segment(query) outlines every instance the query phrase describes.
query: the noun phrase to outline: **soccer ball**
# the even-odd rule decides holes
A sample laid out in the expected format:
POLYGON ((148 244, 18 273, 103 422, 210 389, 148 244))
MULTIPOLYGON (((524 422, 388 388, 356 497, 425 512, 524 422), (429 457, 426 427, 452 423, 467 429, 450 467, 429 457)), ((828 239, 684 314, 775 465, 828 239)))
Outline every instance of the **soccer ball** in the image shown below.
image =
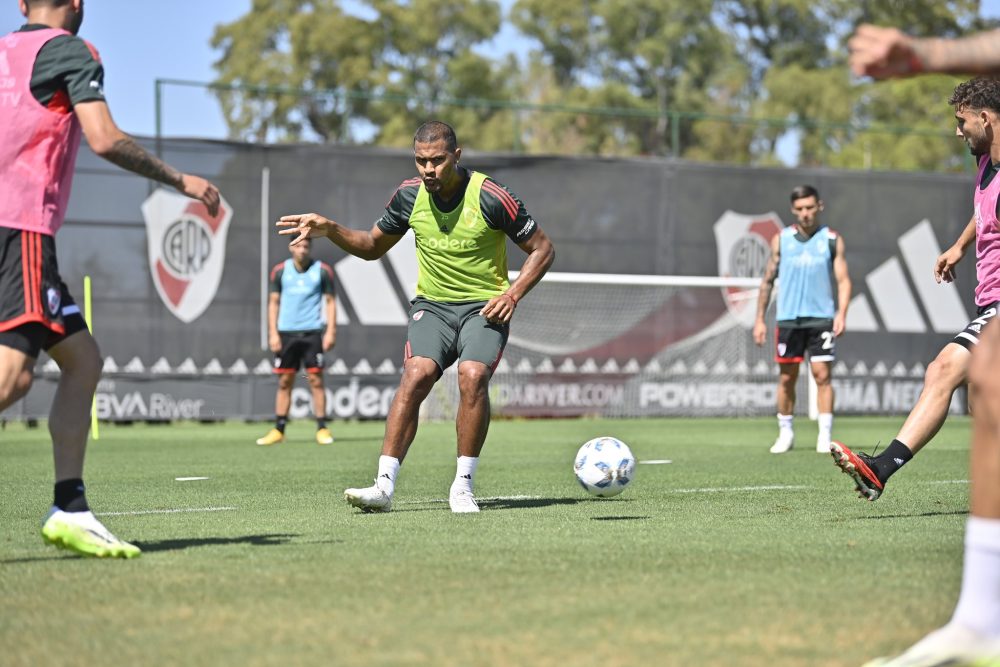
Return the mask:
POLYGON ((625 443, 615 437, 605 436, 592 439, 584 444, 577 453, 574 465, 574 473, 581 486, 592 495, 600 497, 609 497, 619 495, 633 478, 636 460, 629 448, 625 443))

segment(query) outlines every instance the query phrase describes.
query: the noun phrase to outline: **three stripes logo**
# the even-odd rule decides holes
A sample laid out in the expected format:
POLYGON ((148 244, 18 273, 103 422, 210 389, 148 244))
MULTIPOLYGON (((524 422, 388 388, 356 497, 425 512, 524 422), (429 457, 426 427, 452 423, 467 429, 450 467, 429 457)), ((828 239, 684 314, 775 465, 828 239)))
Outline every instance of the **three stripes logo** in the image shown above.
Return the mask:
POLYGON ((883 330, 895 333, 952 333, 962 330, 970 320, 955 283, 936 283, 931 270, 941 250, 929 220, 925 219, 900 236, 898 243, 902 260, 894 256, 883 262, 865 276, 865 283, 870 300, 864 293, 856 295, 850 302, 846 326, 848 332, 873 332, 883 330), (911 289, 907 279, 907 272, 916 292, 911 289))

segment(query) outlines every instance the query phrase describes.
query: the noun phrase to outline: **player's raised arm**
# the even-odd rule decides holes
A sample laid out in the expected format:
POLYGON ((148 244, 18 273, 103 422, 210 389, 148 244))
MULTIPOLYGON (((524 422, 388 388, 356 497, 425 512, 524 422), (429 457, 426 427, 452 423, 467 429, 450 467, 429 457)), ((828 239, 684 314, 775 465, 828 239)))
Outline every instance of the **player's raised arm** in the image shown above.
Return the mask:
POLYGON ((220 203, 220 195, 217 187, 204 178, 180 172, 147 151, 115 124, 107 104, 103 101, 95 100, 77 104, 73 107, 89 145, 96 154, 120 167, 137 174, 174 187, 183 194, 204 203, 211 217, 217 215, 220 203))
POLYGON ((986 31, 956 40, 933 38, 915 38, 895 28, 862 24, 849 41, 851 70, 857 75, 880 79, 909 76, 923 72, 966 73, 997 73, 1000 69, 1000 30, 986 31))
POLYGON ((399 235, 386 234, 375 224, 370 231, 357 230, 345 227, 316 213, 284 215, 276 223, 280 235, 294 236, 289 245, 295 245, 308 238, 326 238, 345 251, 362 259, 373 260, 381 257, 403 237, 399 235))

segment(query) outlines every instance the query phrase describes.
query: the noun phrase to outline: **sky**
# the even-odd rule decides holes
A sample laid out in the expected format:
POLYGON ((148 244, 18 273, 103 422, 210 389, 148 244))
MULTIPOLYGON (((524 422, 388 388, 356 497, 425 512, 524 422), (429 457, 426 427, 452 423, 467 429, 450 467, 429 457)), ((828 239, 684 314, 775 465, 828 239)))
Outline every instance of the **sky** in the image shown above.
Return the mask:
MULTIPOLYGON (((140 136, 154 136, 156 127, 155 84, 156 79, 176 79, 205 82, 211 81, 216 76, 212 66, 219 56, 209 45, 215 25, 234 21, 250 9, 252 0, 170 0, 166 2, 153 2, 146 0, 85 0, 85 20, 79 34, 97 47, 105 67, 105 93, 113 116, 123 131, 140 136)), ((163 86, 162 129, 165 136, 226 138, 225 125, 217 106, 209 95, 199 88, 163 86)), ((0 0, 0 33, 11 32, 24 23, 15 0, 0 0)), ((493 41, 497 53, 505 53, 517 45, 516 33, 509 28, 493 41)), ((1000 0, 983 0, 981 12, 986 17, 1000 17, 1000 0)), ((500 0, 506 12, 514 0, 500 0)))

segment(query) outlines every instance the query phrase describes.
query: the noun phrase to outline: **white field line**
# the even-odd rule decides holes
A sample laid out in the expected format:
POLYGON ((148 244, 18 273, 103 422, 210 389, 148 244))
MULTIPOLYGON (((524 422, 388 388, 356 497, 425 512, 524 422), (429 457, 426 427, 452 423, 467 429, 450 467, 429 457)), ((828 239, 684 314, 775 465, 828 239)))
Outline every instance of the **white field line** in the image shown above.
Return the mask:
POLYGON ((178 477, 174 480, 180 482, 193 481, 198 481, 211 479, 209 477, 195 476, 193 477, 178 477))
POLYGON ((207 507, 205 508, 176 508, 170 509, 148 510, 94 513, 98 516, 131 516, 160 514, 189 513, 211 512, 232 511, 239 509, 236 507, 207 507))
POLYGON ((933 484, 969 484, 969 480, 941 480, 937 481, 933 481, 929 483, 933 484))
POLYGON ((666 459, 652 459, 650 460, 639 460, 637 463, 641 465, 651 465, 668 464, 672 463, 672 460, 666 459))
MULTIPOLYGON (((515 495, 511 496, 476 497, 476 500, 481 502, 484 501, 489 502, 523 500, 542 500, 543 496, 525 495, 515 495)), ((447 503, 448 499, 409 500, 405 500, 392 503, 395 504, 416 504, 439 503, 447 503)))

